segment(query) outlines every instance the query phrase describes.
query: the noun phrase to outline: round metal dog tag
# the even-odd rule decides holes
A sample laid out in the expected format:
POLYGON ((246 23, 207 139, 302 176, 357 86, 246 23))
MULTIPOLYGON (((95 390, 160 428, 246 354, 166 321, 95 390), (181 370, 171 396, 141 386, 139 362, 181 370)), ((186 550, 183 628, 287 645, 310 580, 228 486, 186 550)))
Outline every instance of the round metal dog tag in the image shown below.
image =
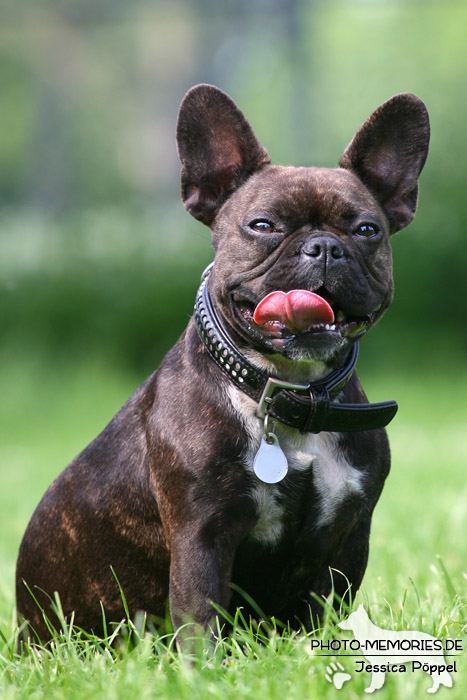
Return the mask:
POLYGON ((282 480, 286 475, 288 471, 288 466, 287 459, 279 444, 277 436, 270 432, 268 438, 263 437, 261 443, 260 447, 256 455, 253 466, 256 476, 265 483, 276 483, 282 480))

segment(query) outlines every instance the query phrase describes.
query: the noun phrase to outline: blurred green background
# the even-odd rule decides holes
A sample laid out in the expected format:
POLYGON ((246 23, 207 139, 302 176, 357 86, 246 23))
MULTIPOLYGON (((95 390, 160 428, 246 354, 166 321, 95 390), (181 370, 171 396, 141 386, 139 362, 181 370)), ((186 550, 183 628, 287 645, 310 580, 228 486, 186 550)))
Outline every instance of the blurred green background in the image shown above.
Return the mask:
POLYGON ((333 166, 360 123, 385 99, 400 91, 413 91, 424 99, 431 115, 433 132, 430 156, 422 177, 419 212, 413 225, 394 239, 396 302, 384 322, 365 342, 364 347, 376 346, 380 363, 426 363, 431 372, 460 359, 465 343, 467 245, 463 242, 467 225, 466 170, 467 3, 444 0, 315 1, 297 0, 133 0, 22 0, 21 4, 3 0, 0 21, 0 108, 2 137, 0 141, 0 270, 2 351, 68 362, 84 354, 100 354, 144 374, 150 371, 181 331, 190 312, 199 272, 211 257, 209 231, 186 215, 179 200, 179 170, 174 134, 178 107, 186 89, 197 82, 213 82, 231 94, 244 110, 275 162, 333 166))
MULTIPOLYGON (((380 104, 396 92, 413 91, 426 102, 432 121, 432 146, 421 180, 419 208, 414 224, 393 239, 396 290, 393 308, 362 343, 360 370, 371 400, 398 399, 398 386, 406 396, 397 419, 402 438, 394 443, 407 457, 414 433, 423 455, 430 454, 430 432, 437 430, 437 457, 431 461, 434 495, 443 479, 445 504, 463 485, 458 458, 447 467, 443 455, 465 455, 465 382, 467 230, 467 2, 461 0, 101 0, 0 0, 0 382, 1 558, 9 572, 0 583, 9 605, 12 599, 11 577, 18 543, 32 509, 51 479, 103 426, 145 376, 151 372, 187 324, 201 272, 211 257, 209 231, 186 213, 179 199, 179 167, 174 138, 178 106, 187 88, 198 82, 212 82, 228 92, 245 112, 275 163, 334 166, 359 125, 380 104)), ((405 482, 395 479, 392 488, 403 492, 405 482)))

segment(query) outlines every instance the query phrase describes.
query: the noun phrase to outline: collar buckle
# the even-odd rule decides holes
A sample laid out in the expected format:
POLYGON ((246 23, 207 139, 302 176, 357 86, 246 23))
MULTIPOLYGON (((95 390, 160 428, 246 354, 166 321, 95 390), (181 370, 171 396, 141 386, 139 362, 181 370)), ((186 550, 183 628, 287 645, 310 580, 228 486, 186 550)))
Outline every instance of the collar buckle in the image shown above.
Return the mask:
POLYGON ((310 389, 310 384, 297 384, 283 381, 274 377, 269 377, 265 385, 256 409, 255 413, 257 417, 263 419, 265 416, 269 406, 272 402, 273 393, 278 389, 285 389, 299 391, 306 391, 310 389))

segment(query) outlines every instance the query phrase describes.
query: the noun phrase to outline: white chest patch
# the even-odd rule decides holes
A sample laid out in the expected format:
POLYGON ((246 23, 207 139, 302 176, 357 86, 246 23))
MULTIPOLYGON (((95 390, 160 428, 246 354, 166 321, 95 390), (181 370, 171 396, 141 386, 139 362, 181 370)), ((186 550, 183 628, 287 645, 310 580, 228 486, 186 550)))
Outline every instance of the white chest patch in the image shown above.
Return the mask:
POLYGON ((283 525, 284 506, 279 503, 279 488, 277 485, 264 483, 258 480, 257 484, 251 492, 251 496, 255 504, 258 520, 250 536, 255 540, 265 545, 272 545, 280 540, 283 532, 284 523, 283 525))
MULTIPOLYGON (((280 445, 286 456, 290 473, 294 471, 311 471, 310 477, 319 495, 319 513, 316 523, 316 529, 331 523, 340 504, 350 495, 363 493, 363 473, 348 463, 338 450, 338 435, 331 433, 303 434, 277 423, 276 430, 280 445)), ((257 511, 258 521, 250 536, 265 545, 273 545, 281 539, 284 526, 285 496, 280 484, 265 484, 258 479, 251 493, 257 511)), ((245 468, 252 471, 254 458, 259 447, 263 432, 263 422, 254 415, 255 405, 250 398, 232 386, 229 390, 229 397, 237 415, 243 423, 248 439, 248 447, 244 455, 245 468)))
POLYGON ((335 434, 324 433, 320 441, 315 450, 315 459, 313 463, 313 482, 320 496, 320 513, 316 523, 317 528, 331 523, 334 518, 336 510, 347 497, 357 494, 364 494, 363 483, 364 474, 359 470, 349 464, 339 453, 337 449, 337 439, 335 434))

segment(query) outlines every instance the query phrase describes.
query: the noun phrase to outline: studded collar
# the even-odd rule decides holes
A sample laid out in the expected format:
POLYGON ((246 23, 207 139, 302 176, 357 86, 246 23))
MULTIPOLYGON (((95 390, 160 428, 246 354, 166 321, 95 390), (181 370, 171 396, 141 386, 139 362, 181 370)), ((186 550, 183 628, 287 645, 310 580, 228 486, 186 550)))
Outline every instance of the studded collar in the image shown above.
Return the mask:
POLYGON ((204 273, 196 298, 194 313, 196 329, 210 356, 233 383, 257 403, 256 414, 261 419, 267 415, 302 432, 318 433, 322 431, 340 432, 370 430, 386 426, 393 419, 398 407, 395 401, 367 404, 355 404, 335 402, 354 372, 358 356, 358 342, 355 343, 344 365, 331 373, 323 380, 306 384, 297 384, 283 381, 269 375, 255 367, 243 356, 223 326, 211 302, 207 287, 211 264, 204 273))

